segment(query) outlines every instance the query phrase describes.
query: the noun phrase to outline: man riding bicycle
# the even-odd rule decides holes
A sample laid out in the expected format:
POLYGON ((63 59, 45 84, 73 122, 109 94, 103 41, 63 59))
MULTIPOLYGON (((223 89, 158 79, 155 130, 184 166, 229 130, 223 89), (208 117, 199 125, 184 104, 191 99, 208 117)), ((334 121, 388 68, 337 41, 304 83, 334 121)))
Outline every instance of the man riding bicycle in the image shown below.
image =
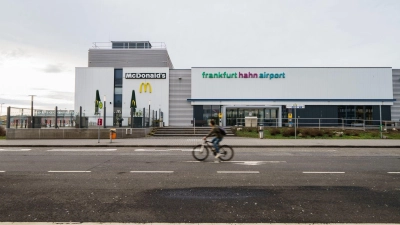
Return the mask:
POLYGON ((219 152, 219 143, 222 141, 223 137, 223 136, 218 126, 216 125, 214 120, 211 120, 209 125, 212 127, 211 131, 202 139, 205 140, 209 137, 213 135, 215 135, 211 142, 212 142, 217 154, 216 154, 215 158, 219 158, 221 155, 219 152))

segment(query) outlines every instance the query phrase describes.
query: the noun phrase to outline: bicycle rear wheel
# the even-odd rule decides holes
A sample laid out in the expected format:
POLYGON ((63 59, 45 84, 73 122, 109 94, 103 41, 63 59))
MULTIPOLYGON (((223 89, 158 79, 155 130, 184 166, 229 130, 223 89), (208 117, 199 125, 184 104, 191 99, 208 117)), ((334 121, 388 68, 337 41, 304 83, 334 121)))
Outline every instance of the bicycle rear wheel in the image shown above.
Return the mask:
POLYGON ((233 151, 232 147, 231 147, 227 145, 222 145, 224 146, 220 146, 219 153, 222 155, 218 158, 221 159, 223 161, 228 161, 232 159, 234 155, 234 151, 233 151))
POLYGON ((208 157, 209 153, 209 151, 207 147, 205 145, 203 149, 202 150, 202 145, 198 145, 193 148, 192 154, 195 159, 199 161, 203 161, 208 157))

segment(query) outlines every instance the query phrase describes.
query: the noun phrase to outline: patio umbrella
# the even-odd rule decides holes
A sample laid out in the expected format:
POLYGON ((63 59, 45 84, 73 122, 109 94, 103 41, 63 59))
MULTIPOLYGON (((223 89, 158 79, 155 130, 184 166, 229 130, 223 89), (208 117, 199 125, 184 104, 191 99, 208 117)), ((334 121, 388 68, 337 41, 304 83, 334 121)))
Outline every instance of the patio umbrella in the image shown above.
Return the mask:
POLYGON ((133 111, 134 113, 137 107, 136 101, 135 92, 133 89, 132 92, 131 101, 130 108, 133 108, 133 111))
POLYGON ((100 91, 96 90, 96 94, 95 107, 95 115, 99 114, 99 110, 97 109, 99 109, 99 105, 101 101, 100 98, 99 92, 100 91))

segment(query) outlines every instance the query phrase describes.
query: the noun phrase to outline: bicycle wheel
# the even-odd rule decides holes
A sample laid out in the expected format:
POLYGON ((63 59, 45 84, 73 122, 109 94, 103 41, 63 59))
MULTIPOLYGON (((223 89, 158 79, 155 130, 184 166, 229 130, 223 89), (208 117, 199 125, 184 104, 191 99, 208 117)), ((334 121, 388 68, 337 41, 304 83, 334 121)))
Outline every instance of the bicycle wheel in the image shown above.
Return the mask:
POLYGON ((203 161, 208 157, 209 153, 209 151, 207 147, 205 145, 203 149, 202 150, 202 145, 198 145, 193 148, 192 154, 195 159, 199 161, 203 161))
POLYGON ((232 147, 231 147, 227 145, 222 145, 224 146, 220 146, 220 151, 219 149, 221 156, 219 158, 223 161, 228 161, 232 159, 234 155, 234 151, 233 151, 232 147))

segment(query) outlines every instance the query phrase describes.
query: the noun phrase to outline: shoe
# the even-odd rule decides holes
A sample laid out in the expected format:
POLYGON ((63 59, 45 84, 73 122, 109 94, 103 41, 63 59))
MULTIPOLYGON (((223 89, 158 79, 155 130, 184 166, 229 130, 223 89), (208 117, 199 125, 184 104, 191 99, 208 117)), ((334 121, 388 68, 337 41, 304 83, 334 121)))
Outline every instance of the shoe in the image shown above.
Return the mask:
POLYGON ((216 158, 218 158, 222 156, 222 154, 218 153, 217 153, 215 157, 216 158))

